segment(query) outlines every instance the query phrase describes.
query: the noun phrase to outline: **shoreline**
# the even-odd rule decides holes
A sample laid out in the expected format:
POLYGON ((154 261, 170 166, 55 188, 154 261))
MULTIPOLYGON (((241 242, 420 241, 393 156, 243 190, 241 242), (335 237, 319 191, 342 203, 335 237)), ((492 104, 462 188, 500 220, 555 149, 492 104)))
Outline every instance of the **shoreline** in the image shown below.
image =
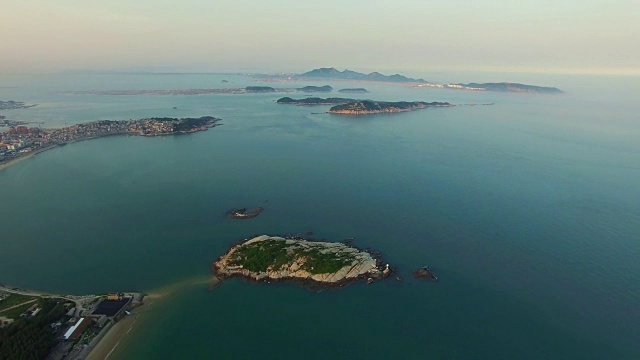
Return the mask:
POLYGON ((135 333, 137 329, 144 325, 145 318, 150 315, 147 313, 153 313, 154 307, 178 294, 179 291, 188 287, 206 284, 212 280, 210 275, 190 278, 170 284, 146 293, 144 304, 135 308, 131 311, 131 315, 125 317, 111 326, 98 342, 87 355, 85 359, 90 360, 101 360, 109 358, 113 353, 117 353, 121 344, 124 342, 132 340, 128 335, 133 331, 135 333))
MULTIPOLYGON (((112 322, 104 328, 94 340, 97 343, 90 343, 89 346, 78 354, 78 359, 105 359, 115 352, 122 341, 126 339, 128 334, 143 324, 147 313, 153 313, 154 305, 161 304, 163 300, 167 300, 178 294, 180 290, 188 287, 209 284, 208 290, 216 287, 215 279, 210 275, 202 276, 198 276, 190 277, 164 286, 144 294, 144 302, 130 310, 131 315, 124 316, 116 322, 112 322)), ((77 297, 78 302, 80 298, 89 296, 94 297, 98 295, 84 295, 56 294, 48 292, 42 292, 37 290, 14 287, 4 284, 0 284, 0 291, 45 298, 60 298, 72 301, 71 297, 77 297)))
POLYGON ((218 123, 219 119, 210 126, 202 127, 187 131, 178 131, 171 133, 149 134, 143 134, 129 131, 112 133, 98 135, 69 140, 63 143, 59 143, 40 148, 20 156, 9 159, 0 164, 0 172, 22 161, 46 151, 50 150, 70 144, 76 143, 89 140, 93 140, 113 136, 121 136, 126 135, 131 136, 154 137, 158 137, 183 135, 206 131, 210 128, 222 125, 218 123))

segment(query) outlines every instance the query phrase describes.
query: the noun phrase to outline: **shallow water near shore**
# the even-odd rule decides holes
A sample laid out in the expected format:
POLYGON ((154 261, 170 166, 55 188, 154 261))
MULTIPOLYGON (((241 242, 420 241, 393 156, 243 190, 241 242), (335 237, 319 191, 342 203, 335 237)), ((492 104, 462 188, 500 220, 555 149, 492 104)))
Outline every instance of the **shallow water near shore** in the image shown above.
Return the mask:
POLYGON ((110 137, 72 144, 39 154, 0 171, 0 283, 60 293, 97 293, 132 290, 148 291, 210 274, 211 263, 237 241, 258 234, 314 233, 313 238, 337 241, 355 237, 354 245, 380 250, 386 261, 398 267, 403 283, 393 279, 317 293, 293 284, 258 284, 232 278, 211 291, 206 283, 183 287, 146 311, 142 306, 137 323, 108 359, 239 358, 346 358, 637 359, 640 355, 636 340, 640 335, 640 241, 640 133, 637 79, 560 76, 544 79, 568 92, 558 96, 463 92, 327 82, 335 88, 365 86, 373 92, 360 97, 381 100, 449 101, 462 106, 359 118, 313 113, 325 111, 328 107, 309 108, 274 104, 279 94, 188 96, 117 96, 63 95, 58 91, 213 87, 228 78, 234 87, 257 84, 249 78, 222 75, 126 76, 77 75, 58 78, 0 78, 17 89, 0 88, 0 98, 44 105, 2 114, 48 122, 48 126, 101 119, 125 119, 152 116, 217 116, 225 125, 191 135, 158 138, 110 137), (224 217, 228 209, 260 206, 266 210, 255 219, 237 222, 224 217), (429 264, 441 281, 434 283, 412 279, 410 272, 429 264), (491 106, 463 106, 470 103, 496 103, 491 106))

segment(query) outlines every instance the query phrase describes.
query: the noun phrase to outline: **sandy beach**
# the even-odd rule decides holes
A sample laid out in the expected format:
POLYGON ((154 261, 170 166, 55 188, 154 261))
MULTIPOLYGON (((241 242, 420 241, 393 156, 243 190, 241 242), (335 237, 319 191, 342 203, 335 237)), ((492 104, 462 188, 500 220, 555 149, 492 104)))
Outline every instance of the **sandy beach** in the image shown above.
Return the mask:
POLYGON ((5 163, 1 164, 0 165, 0 171, 4 170, 10 167, 11 166, 16 164, 31 157, 35 155, 36 154, 31 154, 16 158, 18 159, 13 159, 5 163))
POLYGON ((193 286, 210 284, 212 279, 209 275, 204 277, 192 278, 154 290, 145 296, 144 304, 132 310, 130 316, 126 316, 112 326, 104 336, 87 356, 86 360, 100 360, 107 359, 117 348, 120 343, 132 330, 134 331, 144 324, 144 318, 153 313, 154 305, 156 305, 161 301, 167 300, 184 288, 193 286))

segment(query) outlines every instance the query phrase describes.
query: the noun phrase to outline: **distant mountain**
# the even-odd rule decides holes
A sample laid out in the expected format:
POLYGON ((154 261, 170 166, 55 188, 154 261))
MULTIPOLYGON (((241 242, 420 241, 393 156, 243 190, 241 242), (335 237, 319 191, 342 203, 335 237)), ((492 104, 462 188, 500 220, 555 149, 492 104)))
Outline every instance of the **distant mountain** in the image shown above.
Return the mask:
POLYGON ((468 89, 492 91, 511 92, 541 93, 556 94, 564 92, 558 88, 552 87, 545 87, 515 83, 470 83, 466 84, 455 84, 468 89))
POLYGON ((399 74, 389 75, 389 76, 376 72, 374 72, 367 74, 349 70, 340 71, 332 67, 333 68, 322 68, 316 69, 297 75, 297 77, 304 78, 320 78, 329 79, 352 80, 368 81, 391 82, 415 82, 426 83, 425 79, 417 79, 409 78, 399 74))

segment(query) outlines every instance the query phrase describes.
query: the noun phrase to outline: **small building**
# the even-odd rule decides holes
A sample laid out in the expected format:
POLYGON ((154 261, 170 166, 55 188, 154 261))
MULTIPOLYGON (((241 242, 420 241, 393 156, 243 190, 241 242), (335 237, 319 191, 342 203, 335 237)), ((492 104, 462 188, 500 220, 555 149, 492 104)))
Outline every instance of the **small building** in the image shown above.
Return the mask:
POLYGON ((85 317, 81 317, 76 323, 67 330, 63 336, 63 340, 74 340, 78 338, 91 323, 92 319, 85 317))
POLYGON ((115 293, 111 293, 107 295, 106 299, 112 301, 117 301, 122 300, 122 295, 120 294, 115 293))

